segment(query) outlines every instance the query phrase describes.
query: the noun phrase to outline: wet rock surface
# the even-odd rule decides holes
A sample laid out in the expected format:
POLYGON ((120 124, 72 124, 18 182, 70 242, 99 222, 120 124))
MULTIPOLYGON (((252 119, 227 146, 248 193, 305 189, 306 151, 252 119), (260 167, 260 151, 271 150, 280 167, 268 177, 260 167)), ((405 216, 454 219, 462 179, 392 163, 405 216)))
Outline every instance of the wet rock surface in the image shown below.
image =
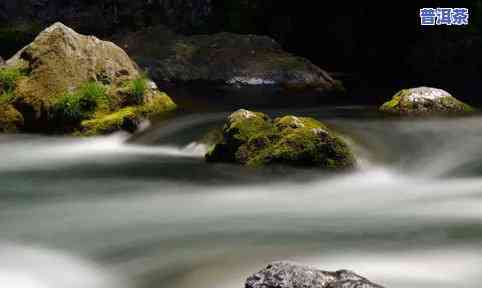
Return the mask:
POLYGON ((258 272, 250 276, 246 281, 245 288, 383 288, 383 287, 370 281, 363 277, 358 275, 351 271, 346 270, 342 270, 331 272, 321 270, 311 267, 289 262, 275 262, 268 265, 258 272))
POLYGON ((272 120, 267 114, 240 109, 229 116, 223 129, 223 136, 221 141, 212 146, 206 156, 206 160, 210 162, 232 162, 254 167, 272 164, 279 164, 309 166, 313 166, 331 170, 347 169, 355 167, 355 159, 346 143, 326 126, 314 119, 305 117, 285 116, 272 120))
POLYGON ((473 112, 473 108, 457 99, 447 92, 441 89, 426 87, 418 87, 416 88, 404 89, 397 93, 392 99, 381 106, 380 111, 391 114, 408 115, 422 115, 445 114, 451 113, 455 114, 468 113, 473 112))

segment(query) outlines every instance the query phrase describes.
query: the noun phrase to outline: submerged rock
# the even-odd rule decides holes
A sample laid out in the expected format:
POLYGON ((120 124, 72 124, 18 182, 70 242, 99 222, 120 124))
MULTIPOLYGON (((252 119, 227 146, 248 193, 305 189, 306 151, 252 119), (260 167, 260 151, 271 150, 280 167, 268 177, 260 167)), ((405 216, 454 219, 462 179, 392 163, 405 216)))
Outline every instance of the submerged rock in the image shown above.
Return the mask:
MULTIPOLYGON (((16 53, 0 71, 0 91, 4 97, 0 98, 0 105, 9 105, 18 111, 23 117, 23 125, 17 129, 33 132, 57 132, 66 133, 77 132, 95 134, 85 122, 105 117, 129 106, 137 119, 149 117, 174 109, 175 105, 165 93, 161 93, 153 82, 143 76, 138 67, 121 48, 110 42, 100 40, 96 37, 82 35, 60 23, 55 23, 37 36, 33 42, 16 53)), ((109 129, 95 130, 95 132, 111 132, 122 128, 122 126, 113 126, 109 129)))
POLYGON ((246 280, 245 287, 248 288, 384 288, 381 286, 371 282, 367 279, 347 270, 341 270, 333 272, 323 271, 312 267, 286 262, 276 262, 270 264, 260 271, 252 275, 246 280))
POLYGON ((212 146, 206 156, 206 160, 210 162, 234 162, 250 166, 258 166, 277 163, 295 165, 315 166, 327 169, 339 169, 350 168, 355 165, 355 160, 347 144, 324 125, 315 119, 304 117, 289 116, 273 119, 263 113, 250 111, 242 109, 231 114, 228 118, 223 130, 223 137, 221 141, 212 146))
POLYGON ((253 35, 243 35, 231 33, 220 33, 209 35, 202 35, 186 36, 176 35, 165 27, 159 26, 121 37, 119 41, 139 63, 148 67, 153 77, 157 81, 177 82, 202 81, 232 85, 269 85, 300 89, 314 88, 324 92, 338 91, 342 89, 340 82, 335 80, 326 72, 306 59, 294 56, 284 51, 276 41, 269 37, 253 35))
POLYGON ((381 106, 380 111, 388 113, 406 115, 421 115, 447 113, 465 113, 472 112, 475 110, 468 105, 458 100, 447 92, 441 89, 426 87, 419 87, 417 88, 405 89, 398 92, 392 99, 381 106))

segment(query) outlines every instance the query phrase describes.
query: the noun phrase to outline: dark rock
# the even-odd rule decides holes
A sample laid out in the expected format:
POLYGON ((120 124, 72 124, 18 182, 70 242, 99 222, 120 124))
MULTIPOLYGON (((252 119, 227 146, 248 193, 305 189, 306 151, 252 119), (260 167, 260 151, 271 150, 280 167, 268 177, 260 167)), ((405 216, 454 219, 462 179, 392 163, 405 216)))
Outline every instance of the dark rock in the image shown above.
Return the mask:
POLYGON ((345 169, 354 167, 355 160, 347 144, 324 125, 316 120, 311 118, 291 116, 286 116, 272 120, 269 116, 263 113, 241 109, 231 114, 228 118, 223 130, 223 138, 221 142, 214 144, 206 155, 206 160, 210 162, 233 162, 250 166, 258 166, 276 163, 280 164, 314 166, 326 169, 345 169))
POLYGON ((177 82, 204 81, 214 83, 222 83, 236 86, 251 85, 267 85, 299 90, 308 89, 316 89, 321 92, 334 92, 342 90, 340 82, 335 80, 326 72, 306 59, 294 56, 284 51, 276 41, 269 37, 228 33, 220 33, 209 35, 183 36, 175 34, 165 27, 159 26, 128 35, 124 35, 117 42, 123 47, 143 66, 147 68, 156 81, 177 82))
POLYGON ((458 100, 447 92, 441 89, 426 87, 417 87, 419 88, 404 89, 397 93, 392 99, 381 106, 380 110, 386 113, 404 115, 424 115, 448 113, 454 113, 458 114, 463 113, 469 113, 474 111, 474 109, 468 105, 458 100))
POLYGON ((249 277, 246 281, 245 288, 384 288, 381 286, 371 282, 367 279, 347 270, 341 270, 334 272, 323 271, 312 267, 286 262, 276 262, 270 264, 265 268, 249 277))

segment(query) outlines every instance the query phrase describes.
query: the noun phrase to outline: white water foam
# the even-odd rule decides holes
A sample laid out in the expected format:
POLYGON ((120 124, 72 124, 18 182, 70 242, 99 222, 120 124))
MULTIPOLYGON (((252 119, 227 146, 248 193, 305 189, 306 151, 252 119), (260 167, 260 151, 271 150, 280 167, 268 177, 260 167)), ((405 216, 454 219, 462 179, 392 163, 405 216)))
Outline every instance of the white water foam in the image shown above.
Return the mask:
POLYGON ((68 255, 58 251, 34 247, 21 246, 17 244, 12 244, 0 243, 0 287, 11 288, 63 288, 67 287, 72 288, 121 288, 125 287, 125 281, 120 279, 96 265, 85 260, 68 255))
POLYGON ((5 171, 13 171, 33 167, 40 167, 45 168, 95 160, 104 157, 132 155, 149 156, 163 155, 167 156, 180 157, 198 158, 202 157, 207 149, 204 145, 191 144, 185 147, 165 146, 145 146, 126 143, 130 135, 123 133, 119 133, 108 136, 79 139, 71 138, 44 138, 42 141, 37 138, 27 139, 24 141, 2 142, 0 137, 0 149, 2 152, 2 161, 0 161, 0 170, 5 171))

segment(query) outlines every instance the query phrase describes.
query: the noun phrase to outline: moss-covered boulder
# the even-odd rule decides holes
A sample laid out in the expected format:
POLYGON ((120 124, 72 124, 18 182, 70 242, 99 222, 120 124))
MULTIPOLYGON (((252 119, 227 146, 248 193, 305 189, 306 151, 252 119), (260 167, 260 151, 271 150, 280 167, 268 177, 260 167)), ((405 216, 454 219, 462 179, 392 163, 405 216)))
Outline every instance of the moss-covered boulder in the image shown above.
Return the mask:
MULTIPOLYGON (((22 49, 6 62, 6 66, 0 68, 0 92, 7 95, 1 103, 7 104, 22 115, 23 121, 17 130, 32 132, 82 133, 90 134, 109 133, 126 127, 113 123, 109 129, 91 129, 93 125, 83 125, 89 121, 101 120, 112 114, 112 118, 120 111, 133 111, 138 119, 155 116, 174 109, 175 105, 166 94, 160 92, 155 84, 141 73, 138 67, 121 48, 110 42, 100 40, 96 37, 82 35, 60 23, 56 23, 40 33, 33 42, 22 49)), ((8 122, 6 118, 0 121, 8 122)))
POLYGON ((344 169, 354 167, 355 163, 355 158, 346 143, 327 127, 315 119, 304 117, 286 116, 272 120, 267 114, 242 109, 230 114, 223 129, 223 139, 211 147, 205 158, 210 162, 234 162, 249 166, 258 166, 277 163, 282 164, 310 166, 314 166, 329 169, 344 169))
POLYGON ((469 113, 475 111, 472 107, 458 100, 447 92, 441 89, 426 87, 419 87, 417 88, 405 89, 398 92, 392 99, 381 106, 380 111, 391 114, 406 115, 422 115, 445 114, 458 114, 469 113))

